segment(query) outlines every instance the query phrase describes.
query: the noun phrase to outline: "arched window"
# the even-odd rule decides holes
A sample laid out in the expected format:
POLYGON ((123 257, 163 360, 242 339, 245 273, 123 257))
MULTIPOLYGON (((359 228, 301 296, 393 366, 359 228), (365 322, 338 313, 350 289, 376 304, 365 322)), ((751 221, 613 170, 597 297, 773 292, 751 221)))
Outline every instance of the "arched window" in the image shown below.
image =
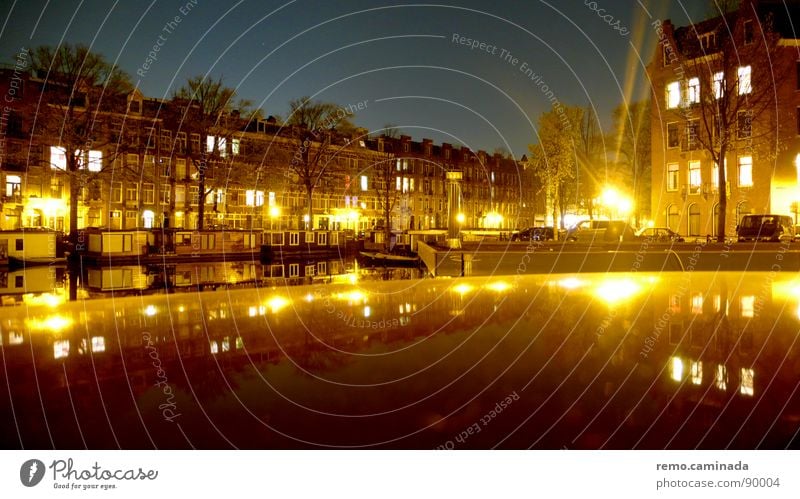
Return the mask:
POLYGON ((692 236, 696 236, 700 235, 700 211, 699 207, 697 203, 694 203, 689 206, 688 215, 688 235, 692 236))
POLYGON ((672 230, 679 233, 678 227, 679 229, 680 215, 679 210, 677 205, 672 204, 667 207, 666 225, 672 230))
POLYGON ((720 209, 719 203, 715 203, 713 207, 712 213, 712 234, 715 236, 719 235, 719 223, 718 225, 720 209))

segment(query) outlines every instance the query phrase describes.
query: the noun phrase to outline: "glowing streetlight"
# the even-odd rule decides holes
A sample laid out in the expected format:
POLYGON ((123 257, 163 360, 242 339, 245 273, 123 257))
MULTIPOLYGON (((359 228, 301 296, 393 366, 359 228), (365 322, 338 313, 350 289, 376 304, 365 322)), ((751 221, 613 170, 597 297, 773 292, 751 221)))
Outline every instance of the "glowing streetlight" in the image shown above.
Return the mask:
POLYGON ((464 214, 464 213, 459 212, 456 216, 456 219, 459 224, 463 224, 464 223, 466 218, 464 214))
POLYGON ((270 230, 273 230, 273 225, 276 218, 280 217, 281 212, 280 207, 274 205, 269 207, 270 226, 270 230))
POLYGON ((614 218, 618 216, 624 216, 630 214, 633 209, 633 203, 631 199, 623 195, 613 187, 608 186, 604 188, 598 199, 599 204, 606 208, 610 218, 614 218))

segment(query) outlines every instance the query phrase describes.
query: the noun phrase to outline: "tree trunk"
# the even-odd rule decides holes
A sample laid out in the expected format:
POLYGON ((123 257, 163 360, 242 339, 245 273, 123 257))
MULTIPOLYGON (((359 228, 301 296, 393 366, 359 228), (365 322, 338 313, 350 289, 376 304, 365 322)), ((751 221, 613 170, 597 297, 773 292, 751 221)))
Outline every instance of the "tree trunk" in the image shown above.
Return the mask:
POLYGON ((718 179, 719 201, 718 229, 717 242, 721 243, 725 242, 727 199, 727 181, 725 171, 725 158, 727 146, 723 143, 720 147, 720 153, 718 163, 718 179))
POLYGON ((553 212, 552 210, 553 219, 554 233, 557 233, 558 229, 564 227, 560 227, 558 219, 558 206, 559 202, 558 195, 558 188, 554 189, 553 204, 553 212))
POLYGON ((203 230, 204 226, 205 206, 205 171, 204 169, 199 172, 199 180, 198 193, 199 197, 198 202, 198 215, 197 230, 203 230))
POLYGON ((308 221, 304 228, 313 230, 313 186, 308 182, 305 187, 306 187, 306 191, 307 211, 306 216, 308 217, 308 221))

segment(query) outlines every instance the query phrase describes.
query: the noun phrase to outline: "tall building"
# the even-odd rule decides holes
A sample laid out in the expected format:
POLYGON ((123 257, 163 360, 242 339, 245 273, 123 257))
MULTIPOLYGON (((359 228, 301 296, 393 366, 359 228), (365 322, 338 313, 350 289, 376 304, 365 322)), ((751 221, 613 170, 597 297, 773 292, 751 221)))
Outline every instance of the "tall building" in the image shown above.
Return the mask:
POLYGON ((719 190, 724 189, 727 195, 725 232, 729 236, 735 234, 735 226, 745 213, 775 213, 792 215, 797 224, 800 198, 800 91, 800 36, 796 33, 800 22, 800 5, 797 1, 743 0, 738 8, 722 16, 684 27, 675 27, 669 20, 652 24, 660 40, 648 68, 652 89, 652 217, 656 225, 666 225, 682 234, 699 237, 719 235, 718 216, 720 211, 719 190), (725 185, 719 185, 719 163, 724 165, 725 185), (724 158, 720 161, 721 145, 725 146, 724 158))

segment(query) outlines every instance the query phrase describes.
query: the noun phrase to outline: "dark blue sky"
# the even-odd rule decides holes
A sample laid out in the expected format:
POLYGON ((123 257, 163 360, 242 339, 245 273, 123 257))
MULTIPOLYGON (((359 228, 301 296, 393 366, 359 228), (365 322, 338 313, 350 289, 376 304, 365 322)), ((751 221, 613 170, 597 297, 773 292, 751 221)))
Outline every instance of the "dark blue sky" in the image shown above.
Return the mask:
POLYGON ((650 22, 670 17, 677 26, 701 20, 709 10, 704 0, 679 1, 657 0, 551 0, 443 1, 440 5, 386 0, 325 1, 321 0, 213 2, 207 0, 151 1, 3 0, 1 8, 0 52, 8 62, 20 48, 65 41, 86 43, 131 74, 146 96, 166 97, 188 77, 203 74, 220 77, 269 114, 286 115, 288 100, 305 94, 343 105, 366 102, 365 109, 357 114, 354 122, 373 131, 390 122, 418 140, 424 137, 489 151, 502 145, 518 158, 527 152, 527 144, 536 142, 534 126, 539 115, 553 106, 543 88, 545 84, 563 105, 595 106, 604 126, 609 126, 612 109, 624 100, 645 98, 644 67, 651 58, 655 36, 650 22), (453 41, 454 34, 486 43, 486 51, 453 41), (161 42, 156 60, 145 70, 142 66, 155 43, 161 42), (517 59, 516 63, 502 58, 504 49, 517 59))

